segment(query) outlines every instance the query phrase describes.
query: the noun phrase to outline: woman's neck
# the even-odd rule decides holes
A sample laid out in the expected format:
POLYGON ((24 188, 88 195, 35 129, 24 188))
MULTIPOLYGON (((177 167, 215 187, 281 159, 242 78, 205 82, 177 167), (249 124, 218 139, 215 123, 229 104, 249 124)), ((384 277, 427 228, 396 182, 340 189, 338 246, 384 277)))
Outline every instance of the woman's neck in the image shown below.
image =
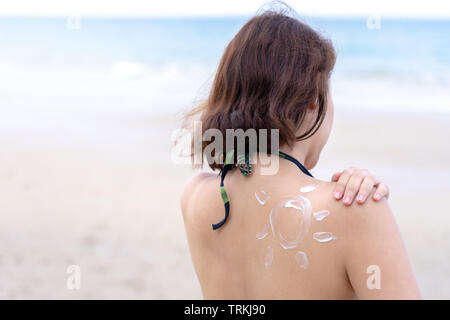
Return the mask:
MULTIPOLYGON (((295 172, 299 169, 295 165, 293 166, 291 162, 276 155, 269 155, 262 153, 253 153, 250 158, 251 162, 254 161, 252 165, 254 170, 261 175, 272 175, 276 174, 287 175, 292 174, 294 170, 295 172)), ((290 148, 289 146, 285 145, 279 148, 279 152, 280 151, 294 158, 302 164, 305 168, 309 170, 308 163, 308 150, 307 145, 301 146, 298 145, 302 142, 296 143, 294 148, 290 148)))
POLYGON ((310 148, 309 145, 310 144, 305 141, 300 141, 295 143, 293 147, 290 147, 287 145, 280 146, 279 150, 293 157, 299 161, 307 170, 311 169, 310 152, 309 153, 310 148))

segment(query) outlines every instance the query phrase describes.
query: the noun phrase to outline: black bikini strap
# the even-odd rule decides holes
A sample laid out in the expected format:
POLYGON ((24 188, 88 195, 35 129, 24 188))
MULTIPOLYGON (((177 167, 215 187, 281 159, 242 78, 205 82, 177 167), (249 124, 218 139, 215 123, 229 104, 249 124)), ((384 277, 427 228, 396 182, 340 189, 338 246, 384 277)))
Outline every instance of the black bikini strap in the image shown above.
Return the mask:
POLYGON ((225 211, 225 216, 223 220, 216 224, 212 224, 213 231, 221 227, 227 220, 229 215, 230 207, 230 203, 224 185, 224 180, 227 173, 230 170, 234 167, 234 150, 230 150, 226 155, 226 156, 221 174, 220 187, 220 191, 223 203, 224 203, 225 211))
POLYGON ((279 155, 280 157, 288 160, 292 162, 297 165, 297 166, 302 172, 311 177, 313 177, 312 175, 299 161, 293 157, 280 151, 279 150, 279 155))
POLYGON ((224 165, 224 166, 221 173, 220 190, 221 196, 224 204, 225 210, 225 216, 223 220, 216 224, 212 224, 213 231, 221 227, 226 221, 229 215, 230 208, 230 204, 224 185, 224 179, 227 173, 234 166, 231 164, 226 164, 228 165, 224 165))

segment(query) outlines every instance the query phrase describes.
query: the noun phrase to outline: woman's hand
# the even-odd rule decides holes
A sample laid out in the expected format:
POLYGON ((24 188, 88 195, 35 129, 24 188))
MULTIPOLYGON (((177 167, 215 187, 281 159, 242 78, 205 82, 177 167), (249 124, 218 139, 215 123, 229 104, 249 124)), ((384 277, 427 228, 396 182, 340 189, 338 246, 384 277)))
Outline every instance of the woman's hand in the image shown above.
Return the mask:
POLYGON ((365 169, 360 169, 353 167, 349 167, 343 171, 334 173, 332 177, 332 181, 337 183, 334 193, 334 197, 338 200, 343 199, 344 205, 351 205, 356 196, 357 203, 362 204, 366 201, 374 186, 376 190, 373 197, 373 201, 378 201, 384 197, 389 198, 389 189, 387 185, 383 183, 374 175, 365 169))

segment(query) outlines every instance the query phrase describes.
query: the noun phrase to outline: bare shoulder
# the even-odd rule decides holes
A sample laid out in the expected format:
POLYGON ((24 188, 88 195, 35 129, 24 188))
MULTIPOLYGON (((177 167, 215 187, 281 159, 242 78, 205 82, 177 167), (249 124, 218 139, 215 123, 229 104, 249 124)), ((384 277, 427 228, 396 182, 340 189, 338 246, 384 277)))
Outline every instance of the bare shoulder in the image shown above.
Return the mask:
POLYGON ((350 206, 345 206, 342 201, 336 201, 333 196, 334 183, 325 182, 320 184, 317 194, 310 196, 319 198, 316 202, 326 207, 332 212, 329 227, 336 231, 340 244, 340 255, 343 259, 346 274, 355 293, 360 299, 420 299, 420 293, 399 228, 396 222, 394 214, 388 201, 384 198, 378 201, 372 200, 374 189, 364 204, 354 203, 350 206))
POLYGON ((336 182, 330 182, 317 180, 317 191, 308 193, 308 197, 317 209, 325 208, 334 213, 331 220, 334 222, 334 228, 347 239, 360 239, 363 237, 380 237, 386 232, 391 232, 393 235, 398 233, 394 216, 390 207, 389 202, 385 199, 374 201, 372 198, 375 188, 365 202, 366 203, 360 204, 355 201, 349 206, 344 205, 343 200, 336 200, 333 194, 336 186, 336 182))
POLYGON ((394 216, 391 209, 389 202, 384 198, 378 201, 372 200, 374 190, 364 204, 354 204, 343 211, 343 216, 350 231, 357 233, 360 237, 363 232, 367 235, 382 231, 384 232, 391 231, 395 231, 392 229, 397 229, 394 216))
MULTIPOLYGON (((376 202, 372 198, 375 188, 372 192, 365 203, 361 204, 354 202, 349 206, 344 205, 343 201, 334 199, 333 192, 337 183, 333 182, 318 181, 317 192, 311 192, 308 196, 313 204, 318 208, 325 208, 334 214, 330 216, 329 221, 333 221, 333 227, 341 236, 342 240, 348 242, 346 246, 351 252, 353 247, 358 246, 360 247, 363 242, 370 243, 376 241, 382 242, 388 238, 394 241, 401 241, 400 233, 395 218, 388 201, 384 198, 376 202)), ((373 249, 368 248, 369 251, 373 249)))
POLYGON ((318 181, 319 197, 324 200, 325 204, 336 212, 339 213, 347 225, 349 223, 355 226, 360 225, 361 227, 372 219, 380 219, 381 215, 385 215, 385 218, 393 217, 389 203, 385 198, 375 202, 372 198, 375 192, 375 187, 372 191, 364 204, 360 204, 355 201, 349 206, 344 205, 342 200, 336 200, 333 194, 337 184, 336 182, 318 181))
POLYGON ((189 210, 189 208, 193 203, 199 192, 205 194, 205 184, 208 184, 208 182, 215 181, 217 178, 217 174, 212 172, 201 172, 194 175, 186 184, 183 190, 180 201, 181 203, 181 209, 184 216, 189 210))

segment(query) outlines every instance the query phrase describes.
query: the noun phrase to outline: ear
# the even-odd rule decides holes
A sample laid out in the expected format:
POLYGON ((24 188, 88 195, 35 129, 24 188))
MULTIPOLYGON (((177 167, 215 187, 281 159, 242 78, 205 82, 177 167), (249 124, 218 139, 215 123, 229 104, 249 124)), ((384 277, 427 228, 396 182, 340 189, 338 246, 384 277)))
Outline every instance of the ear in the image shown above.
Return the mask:
POLYGON ((307 109, 310 111, 314 111, 317 107, 317 105, 318 104, 314 103, 310 105, 310 107, 309 105, 307 109))

